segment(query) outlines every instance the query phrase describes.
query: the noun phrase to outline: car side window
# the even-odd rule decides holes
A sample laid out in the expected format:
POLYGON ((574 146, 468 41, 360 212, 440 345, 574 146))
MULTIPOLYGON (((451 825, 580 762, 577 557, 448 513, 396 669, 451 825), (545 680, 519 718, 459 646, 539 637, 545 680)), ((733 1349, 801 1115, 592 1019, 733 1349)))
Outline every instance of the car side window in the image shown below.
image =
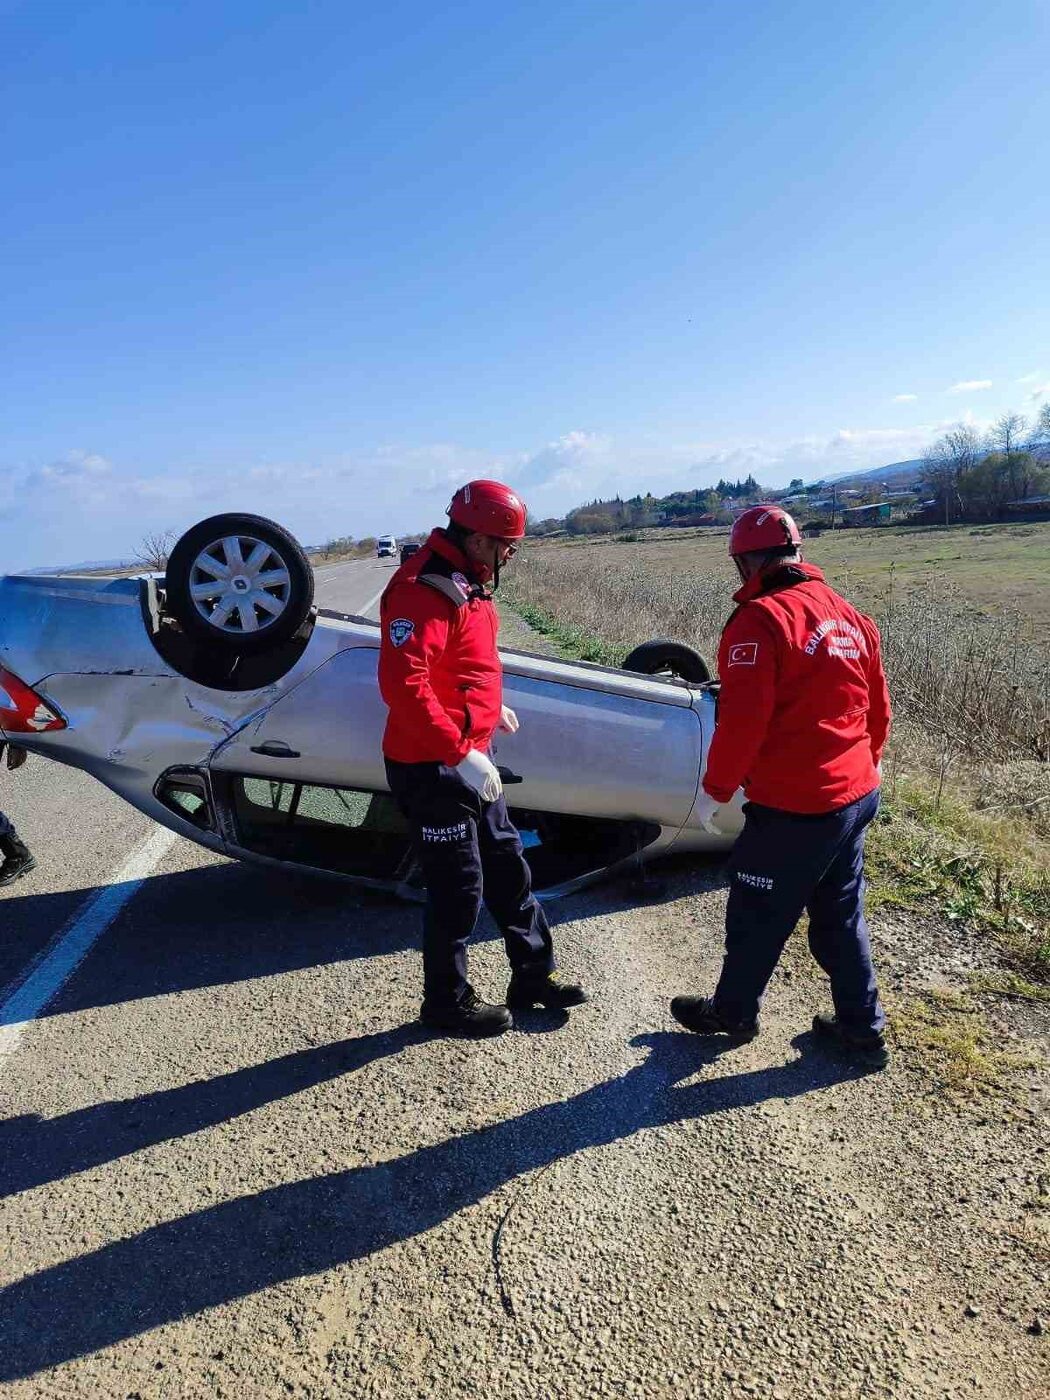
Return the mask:
POLYGON ((389 880, 410 863, 411 847, 409 828, 389 793, 308 784, 290 780, 235 775, 230 778, 229 801, 240 845, 250 851, 276 859, 344 873, 389 880))
POLYGON ((154 794, 163 805, 201 830, 214 830, 215 824, 206 781, 202 774, 190 771, 169 770, 157 781, 154 794))

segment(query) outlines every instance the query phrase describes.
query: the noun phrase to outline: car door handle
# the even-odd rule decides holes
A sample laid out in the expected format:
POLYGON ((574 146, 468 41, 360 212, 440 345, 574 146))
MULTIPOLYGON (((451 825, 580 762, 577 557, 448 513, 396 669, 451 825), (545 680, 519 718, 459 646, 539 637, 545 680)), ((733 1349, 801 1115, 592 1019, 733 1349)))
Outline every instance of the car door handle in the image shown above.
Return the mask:
POLYGON ((250 752, 268 757, 293 759, 301 757, 299 752, 292 749, 286 744, 280 741, 267 741, 258 746, 251 746, 250 752))

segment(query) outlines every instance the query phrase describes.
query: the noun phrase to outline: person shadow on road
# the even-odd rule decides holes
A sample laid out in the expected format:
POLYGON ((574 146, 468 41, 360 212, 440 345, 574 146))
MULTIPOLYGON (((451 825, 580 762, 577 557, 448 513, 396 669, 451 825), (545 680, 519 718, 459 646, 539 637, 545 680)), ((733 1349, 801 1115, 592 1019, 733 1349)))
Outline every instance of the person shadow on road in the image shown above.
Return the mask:
MULTIPOLYGON (((200 1210, 19 1280, 0 1291, 0 1382, 19 1379, 162 1325, 287 1280, 316 1273, 371 1254, 425 1232, 509 1182, 586 1149, 627 1138, 644 1129, 693 1120, 775 1099, 790 1099, 860 1075, 856 1067, 808 1053, 781 1065, 706 1080, 696 1077, 718 1053, 687 1034, 660 1032, 637 1037, 631 1044, 647 1053, 637 1066, 576 1095, 394 1159, 282 1185, 200 1210)), ((419 1033, 414 1026, 300 1052, 275 1075, 268 1064, 237 1072, 234 1112, 365 1064, 402 1048, 419 1033)), ((160 1117, 169 1130, 149 1133, 153 1142, 229 1118, 230 1099, 211 1082, 165 1093, 185 1095, 173 1116, 160 1117)), ((103 1160, 96 1148, 82 1161, 67 1152, 60 1163, 73 1170, 103 1160)), ((140 1101, 136 1109, 146 1121, 154 1110, 140 1101)), ((795 1047, 806 1049, 811 1037, 798 1036, 795 1047)))

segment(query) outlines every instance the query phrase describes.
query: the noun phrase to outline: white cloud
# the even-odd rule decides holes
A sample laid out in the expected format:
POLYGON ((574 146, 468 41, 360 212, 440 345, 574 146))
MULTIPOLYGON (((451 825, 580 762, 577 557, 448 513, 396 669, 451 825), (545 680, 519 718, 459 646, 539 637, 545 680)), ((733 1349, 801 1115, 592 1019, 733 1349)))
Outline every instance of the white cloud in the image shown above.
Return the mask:
POLYGON ((1016 382, 1023 385, 1033 384, 1037 382, 1043 377, 1041 371, 1036 371, 1019 377, 1016 382))
MULTIPOLYGON (((204 516, 234 509, 276 518, 310 546, 336 536, 418 531, 441 522, 453 488, 475 476, 497 477, 520 489, 534 517, 558 515, 595 497, 691 489, 753 474, 766 486, 777 487, 800 475, 805 481, 916 457, 957 419, 908 427, 853 426, 791 438, 704 440, 654 434, 621 439, 592 429, 572 428, 533 451, 509 450, 488 452, 451 443, 385 444, 375 450, 319 461, 252 461, 231 466, 203 463, 147 473, 91 453, 70 453, 43 466, 0 467, 0 572, 37 565, 131 557, 145 534, 170 529, 180 533, 204 516)), ((987 426, 965 415, 978 430, 987 426)))
POLYGON ((1050 396, 1050 380, 1036 386, 1031 391, 1029 396, 1032 401, 1037 401, 1045 397, 1050 396))
POLYGON ((42 464, 0 465, 0 572, 34 566, 131 557, 145 534, 171 529, 179 533, 204 516, 230 510, 254 512, 284 522, 307 545, 338 536, 364 536, 388 530, 413 531, 441 521, 454 488, 471 477, 509 475, 523 455, 498 457, 450 444, 385 445, 371 452, 317 462, 249 462, 232 466, 212 463, 190 466, 176 464, 149 474, 135 467, 114 464, 98 454, 75 452, 42 464))
POLYGON ((894 396, 893 402, 898 403, 908 403, 916 401, 919 396, 913 393, 903 393, 894 396))
POLYGON ((617 464, 612 454, 612 440, 599 434, 577 429, 568 432, 513 466, 512 475, 515 483, 526 493, 531 489, 570 489, 585 490, 588 484, 603 473, 615 474, 617 464))
POLYGON ((945 392, 951 395, 956 395, 965 393, 985 390, 992 387, 993 381, 985 379, 983 380, 973 380, 961 381, 948 388, 945 392))
POLYGON ((113 464, 98 454, 79 451, 70 451, 63 457, 43 465, 30 473, 30 480, 39 482, 58 481, 69 483, 96 481, 109 475, 113 470, 113 464))

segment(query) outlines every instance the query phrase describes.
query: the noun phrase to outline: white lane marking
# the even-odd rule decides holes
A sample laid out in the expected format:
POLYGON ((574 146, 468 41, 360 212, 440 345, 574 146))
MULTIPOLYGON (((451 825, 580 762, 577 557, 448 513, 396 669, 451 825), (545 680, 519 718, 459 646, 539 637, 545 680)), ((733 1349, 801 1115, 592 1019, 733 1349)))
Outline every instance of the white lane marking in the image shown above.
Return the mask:
POLYGON ((362 608, 359 616, 367 617, 369 610, 381 597, 386 587, 386 583, 362 608))
MULTIPOLYGON (((320 566, 315 572, 319 573, 324 572, 330 578, 335 571, 352 570, 356 572, 363 572, 360 568, 360 564, 366 564, 370 561, 351 561, 345 564, 320 566)), ((381 597, 392 574, 391 570, 382 588, 360 608, 352 608, 351 611, 362 617, 367 617, 370 610, 381 597)), ((336 603, 330 606, 341 606, 336 603)))
POLYGON ((109 885, 101 889, 30 965, 21 980, 0 1007, 0 1060, 17 1048, 26 1027, 53 999, 80 964, 93 945, 139 888, 177 839, 176 833, 158 826, 130 855, 109 885))

